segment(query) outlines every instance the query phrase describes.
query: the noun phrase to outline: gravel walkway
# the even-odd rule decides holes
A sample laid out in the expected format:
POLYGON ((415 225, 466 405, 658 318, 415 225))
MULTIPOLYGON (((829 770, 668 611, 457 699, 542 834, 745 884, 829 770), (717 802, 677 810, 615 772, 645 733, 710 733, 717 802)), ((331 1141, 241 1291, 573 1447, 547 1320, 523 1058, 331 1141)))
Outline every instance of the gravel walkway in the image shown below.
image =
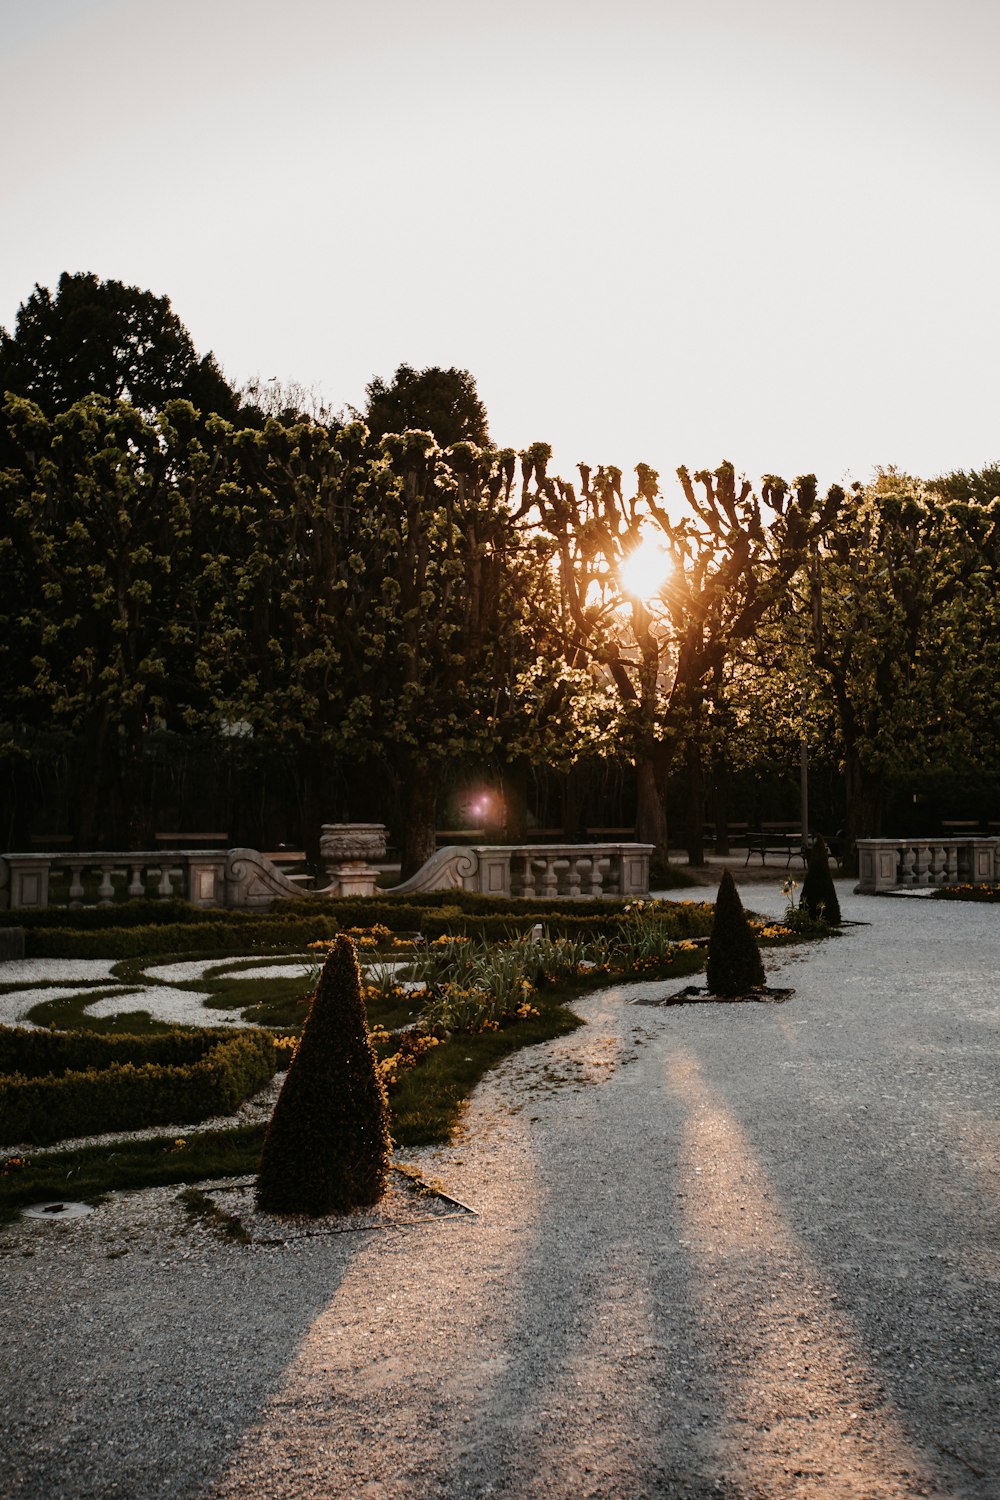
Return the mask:
MULTIPOLYGON (((189 1497, 193 1500, 481 1497, 876 1500, 1000 1495, 1000 1301, 997 908, 856 898, 840 883, 845 915, 869 922, 822 946, 774 955, 773 973, 797 992, 785 1005, 655 1009, 627 1003, 670 986, 626 986, 592 995, 578 1005, 589 1024, 569 1037, 509 1059, 476 1093, 456 1142, 413 1158, 480 1213, 394 1231, 363 1231, 266 1247, 225 1244, 185 1220, 173 1189, 117 1197, 83 1220, 25 1222, 0 1230, 0 1381, 5 1385, 0 1490, 6 1497, 189 1497)), ((780 894, 753 889, 756 908, 781 912, 780 894)))

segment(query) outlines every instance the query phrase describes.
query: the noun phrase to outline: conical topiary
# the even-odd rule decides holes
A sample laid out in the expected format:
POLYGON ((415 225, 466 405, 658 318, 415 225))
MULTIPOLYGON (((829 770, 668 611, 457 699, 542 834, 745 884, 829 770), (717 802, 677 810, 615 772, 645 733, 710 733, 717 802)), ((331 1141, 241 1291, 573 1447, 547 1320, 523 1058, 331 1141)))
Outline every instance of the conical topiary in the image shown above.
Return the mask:
POLYGON ((706 973, 707 986, 710 993, 725 998, 736 998, 765 984, 765 974, 756 939, 751 929, 731 872, 727 869, 722 878, 716 900, 714 918, 709 940, 706 973))
POLYGON ((322 971, 315 997, 274 1111, 263 1146, 256 1187, 257 1206, 266 1213, 320 1216, 376 1203, 384 1194, 391 1147, 386 1100, 369 1034, 355 947, 349 937, 337 936, 322 971))
POLYGON ((799 906, 815 918, 821 918, 833 926, 839 926, 843 920, 829 862, 827 846, 821 836, 817 836, 809 852, 807 870, 803 883, 799 906))

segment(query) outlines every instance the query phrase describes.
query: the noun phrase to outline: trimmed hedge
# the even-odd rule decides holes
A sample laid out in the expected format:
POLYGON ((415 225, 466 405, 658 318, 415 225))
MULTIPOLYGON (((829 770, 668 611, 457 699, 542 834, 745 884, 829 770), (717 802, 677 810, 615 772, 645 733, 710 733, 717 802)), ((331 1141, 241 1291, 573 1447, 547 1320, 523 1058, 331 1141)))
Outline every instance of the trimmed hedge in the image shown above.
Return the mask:
MULTIPOLYGON (((540 923, 554 936, 613 935, 625 917, 626 902, 593 900, 564 902, 515 898, 489 898, 462 892, 448 892, 423 898, 420 904, 381 897, 365 899, 291 900, 266 912, 197 908, 181 902, 151 903, 138 901, 111 908, 50 909, 26 914, 25 952, 28 957, 91 957, 118 960, 164 954, 246 952, 273 950, 300 951, 312 942, 331 938, 344 928, 383 925, 393 932, 421 932, 430 939, 450 933, 496 941, 540 923), (169 922, 161 920, 164 910, 182 919, 169 922), (135 923, 136 911, 155 919, 135 923)), ((676 938, 706 935, 712 913, 701 903, 681 902, 658 903, 659 920, 668 922, 676 938)))
POLYGON ((117 960, 167 953, 176 954, 266 950, 278 948, 299 952, 311 942, 334 936, 339 928, 335 919, 319 914, 311 920, 275 918, 266 914, 258 914, 248 920, 233 922, 224 919, 174 925, 138 926, 85 931, 61 926, 34 929, 26 934, 26 953, 28 957, 90 957, 117 960))
POLYGON ((110 1036, 85 1032, 56 1033, 0 1027, 0 1142, 43 1145, 67 1138, 167 1124, 186 1125, 217 1115, 227 1115, 274 1075, 275 1050, 271 1034, 260 1030, 179 1032, 147 1037, 110 1036))
POLYGON ((391 1152, 387 1103, 368 1028, 355 945, 348 936, 339 936, 326 960, 311 1008, 267 1130, 256 1185, 256 1205, 266 1213, 317 1217, 373 1204, 383 1196, 391 1152))

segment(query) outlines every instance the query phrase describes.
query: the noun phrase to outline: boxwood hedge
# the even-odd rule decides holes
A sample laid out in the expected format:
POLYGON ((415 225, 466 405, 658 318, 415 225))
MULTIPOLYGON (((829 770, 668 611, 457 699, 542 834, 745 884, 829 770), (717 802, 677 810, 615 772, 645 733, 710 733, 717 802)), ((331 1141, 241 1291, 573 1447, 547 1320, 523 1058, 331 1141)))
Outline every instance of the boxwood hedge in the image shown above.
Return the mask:
POLYGON ((227 1115, 274 1075, 275 1049, 271 1034, 258 1029, 182 1031, 142 1037, 116 1036, 86 1032, 53 1032, 0 1027, 0 1142, 44 1145, 66 1138, 166 1124, 189 1124, 217 1115, 227 1115))

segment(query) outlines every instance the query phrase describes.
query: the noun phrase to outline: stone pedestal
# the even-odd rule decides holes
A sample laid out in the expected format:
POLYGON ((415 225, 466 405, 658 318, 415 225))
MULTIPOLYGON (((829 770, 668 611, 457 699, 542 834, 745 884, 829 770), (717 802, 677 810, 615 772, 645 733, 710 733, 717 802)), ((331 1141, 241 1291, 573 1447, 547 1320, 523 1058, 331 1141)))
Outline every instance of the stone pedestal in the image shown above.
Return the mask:
POLYGON ((379 871, 367 862, 372 859, 381 859, 385 856, 387 831, 385 825, 370 823, 322 825, 320 851, 329 884, 319 894, 335 896, 371 896, 375 894, 379 871))

